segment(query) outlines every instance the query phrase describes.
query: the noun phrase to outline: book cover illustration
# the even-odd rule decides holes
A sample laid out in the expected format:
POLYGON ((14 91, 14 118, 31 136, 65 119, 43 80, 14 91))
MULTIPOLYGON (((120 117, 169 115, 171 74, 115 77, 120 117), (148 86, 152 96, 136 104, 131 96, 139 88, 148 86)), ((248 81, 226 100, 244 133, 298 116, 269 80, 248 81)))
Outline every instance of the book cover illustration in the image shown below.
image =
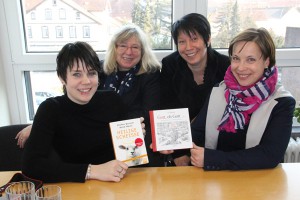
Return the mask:
POLYGON ((188 108, 184 108, 180 109, 174 109, 158 110, 154 110, 149 112, 150 116, 151 129, 152 139, 152 145, 153 151, 170 150, 192 148, 192 140, 188 108))
POLYGON ((113 122, 109 123, 111 132, 113 143, 116 159, 125 162, 129 166, 133 166, 145 164, 149 162, 144 139, 144 134, 143 134, 141 125, 140 118, 136 118, 127 120, 113 122))

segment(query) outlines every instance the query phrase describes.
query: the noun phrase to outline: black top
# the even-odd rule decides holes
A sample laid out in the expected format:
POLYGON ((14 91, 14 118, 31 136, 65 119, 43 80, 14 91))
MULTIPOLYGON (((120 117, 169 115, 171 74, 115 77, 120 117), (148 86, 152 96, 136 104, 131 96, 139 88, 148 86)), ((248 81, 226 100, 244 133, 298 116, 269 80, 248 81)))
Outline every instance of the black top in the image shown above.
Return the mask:
MULTIPOLYGON (((121 96, 121 98, 127 107, 128 111, 126 118, 130 119, 133 118, 144 117, 145 121, 144 122, 146 126, 146 132, 145 141, 149 160, 149 164, 138 166, 136 167, 148 167, 146 166, 152 167, 163 166, 163 160, 162 155, 158 152, 154 152, 149 147, 152 142, 150 129, 149 110, 155 110, 159 109, 160 97, 160 87, 159 83, 160 71, 159 70, 149 73, 144 73, 135 76, 135 80, 131 90, 121 96)), ((102 90, 107 76, 103 71, 99 74, 100 84, 98 89, 102 90)))
POLYGON ((204 77, 204 84, 197 85, 197 84, 194 80, 192 72, 189 68, 186 61, 183 59, 177 51, 169 55, 162 60, 162 68, 160 77, 161 93, 161 109, 185 108, 189 108, 190 120, 192 120, 200 111, 207 97, 214 85, 222 81, 224 78, 225 73, 230 63, 228 56, 223 55, 212 49, 208 49, 207 68, 206 66, 204 77))
POLYGON ((77 104, 72 101, 65 95, 47 99, 40 105, 34 119, 30 137, 26 143, 23 160, 22 172, 29 177, 41 180, 45 182, 63 182, 67 181, 80 182, 84 182, 88 164, 101 164, 115 159, 109 126, 109 122, 125 119, 125 108, 119 96, 112 92, 96 92, 92 99, 88 104, 82 105, 77 104))

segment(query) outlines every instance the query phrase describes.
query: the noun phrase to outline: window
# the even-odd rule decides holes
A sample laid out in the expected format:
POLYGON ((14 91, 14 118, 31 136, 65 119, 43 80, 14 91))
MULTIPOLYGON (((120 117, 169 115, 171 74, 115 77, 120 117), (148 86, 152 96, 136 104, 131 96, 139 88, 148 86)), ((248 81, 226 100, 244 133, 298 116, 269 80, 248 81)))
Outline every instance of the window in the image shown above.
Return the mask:
POLYGON ((29 112, 29 116, 30 120, 33 120, 34 114, 36 111, 39 105, 45 100, 50 97, 58 96, 63 94, 62 85, 57 77, 56 71, 26 71, 25 74, 25 80, 27 83, 27 89, 32 95, 31 101, 28 104, 29 110, 31 110, 31 112, 29 112), (47 82, 46 83, 48 84, 41 84, 43 83, 47 82))
POLYGON ((300 65, 297 67, 289 67, 283 66, 279 67, 279 80, 284 87, 289 91, 290 91, 296 100, 298 100, 298 104, 300 107, 299 102, 300 104, 300 92, 299 88, 300 84, 300 65))
MULTIPOLYGON (((96 7, 86 3, 92 0, 81 1, 77 0, 69 0, 77 6, 72 6, 61 1, 10 0, 0 3, 0 12, 5 14, 5 19, 1 17, 0 22, 1 31, 0 40, 4 41, 5 49, 9 49, 11 53, 2 59, 5 72, 10 75, 6 81, 9 93, 10 111, 12 123, 29 123, 39 102, 37 99, 45 94, 35 92, 45 92, 56 95, 50 86, 54 85, 53 81, 58 81, 55 71, 56 67, 55 61, 57 53, 64 44, 78 40, 89 42, 99 54, 99 58, 103 59, 107 43, 118 26, 132 21, 138 24, 151 35, 152 45, 156 55, 160 59, 174 51, 176 47, 172 43, 170 32, 170 28, 173 21, 188 13, 198 12, 207 16, 210 21, 213 30, 212 34, 213 47, 222 53, 227 54, 227 46, 230 39, 223 45, 216 39, 221 38, 220 26, 229 21, 230 17, 223 19, 226 13, 235 13, 230 9, 222 9, 234 5, 233 0, 190 0, 186 1, 180 0, 160 0, 150 1, 142 0, 102 1, 92 1, 99 3, 103 12, 99 13, 92 11, 96 7), (70 30, 63 35, 63 40, 56 38, 56 30, 58 26, 62 27, 61 32, 70 30), (65 9, 66 20, 59 20, 59 9, 65 9), (143 20, 150 20, 149 26, 143 25, 143 20), (38 81, 36 77, 43 77, 43 81, 38 81), (102 16, 108 16, 108 20, 102 16), (40 83, 50 83, 44 85, 40 83), (152 17, 147 16, 151 13, 152 17), (36 86, 42 87, 36 89, 36 86)), ((241 24, 251 24, 246 19, 256 17, 265 20, 267 15, 270 21, 265 22, 261 20, 254 23, 258 26, 266 25, 266 28, 270 28, 272 24, 279 24, 285 22, 284 28, 278 32, 276 28, 272 28, 278 44, 286 44, 277 48, 277 64, 280 68, 281 80, 285 87, 290 90, 299 103, 300 101, 297 86, 299 86, 300 53, 299 38, 299 27, 299 1, 293 0, 254 0, 238 1, 236 13, 249 14, 248 18, 238 15, 241 20, 239 31, 245 27, 241 24), (272 7, 277 6, 278 2, 283 2, 283 7, 291 6, 293 17, 287 18, 279 23, 275 17, 280 13, 284 14, 288 13, 288 9, 272 10, 272 7), (258 15, 253 7, 251 14, 250 5, 260 5, 260 17, 253 15, 258 15), (291 1, 295 4, 290 6, 291 1), (262 14, 266 12, 270 15, 262 14)), ((230 31, 233 35, 233 27, 230 31)))
POLYGON ((31 15, 31 20, 35 20, 36 19, 36 15, 34 11, 32 11, 30 15, 31 15))
POLYGON ((75 14, 76 15, 76 19, 79 20, 80 18, 80 12, 77 11, 75 14))
POLYGON ((42 38, 49 38, 49 34, 48 27, 46 26, 42 26, 42 38))
MULTIPOLYGON (((24 3, 22 5, 24 27, 31 26, 35 29, 41 26, 45 26, 49 27, 49 35, 56 35, 58 39, 62 36, 55 27, 61 26, 62 30, 66 30, 71 26, 75 26, 82 32, 78 32, 78 40, 89 41, 94 41, 91 44, 95 50, 103 52, 106 49, 111 36, 117 28, 127 23, 134 23, 138 25, 147 33, 148 33, 152 43, 153 49, 172 50, 172 43, 170 31, 170 27, 172 22, 172 0, 163 0, 149 1, 141 0, 135 1, 131 0, 113 1, 102 1, 88 0, 82 1, 74 0, 70 0, 71 3, 64 1, 50 3, 49 1, 42 1, 38 3, 34 0, 20 0, 24 3), (37 23, 28 17, 28 13, 34 8, 37 14, 45 12, 45 20, 38 16, 39 22, 37 23), (57 33, 51 33, 55 31, 57 33)), ((38 51, 40 52, 59 51, 64 43, 57 43, 50 37, 42 43, 39 40, 38 34, 30 40, 30 45, 27 44, 27 52, 38 51)), ((75 37, 73 33, 68 37, 64 37, 65 43, 69 42, 73 42, 75 37)))
POLYGON ((45 19, 47 20, 51 20, 52 18, 52 13, 51 9, 47 9, 49 8, 45 9, 45 19))
POLYGON ((74 26, 70 26, 69 29, 69 37, 72 38, 76 38, 76 27, 74 26))
POLYGON ((211 24, 213 40, 212 45, 213 47, 222 48, 228 48, 228 45, 231 39, 241 31, 247 28, 254 28, 265 27, 272 35, 277 48, 289 48, 300 47, 300 40, 298 36, 300 33, 300 23, 294 19, 299 19, 300 15, 300 1, 291 0, 285 1, 284 0, 275 2, 271 0, 255 1, 240 1, 224 0, 221 2, 217 0, 208 1, 208 18, 211 24))
POLYGON ((90 38, 90 27, 86 26, 84 26, 83 29, 83 38, 90 38))
POLYGON ((66 19, 66 13, 65 9, 61 8, 60 10, 59 8, 59 19, 66 19))
POLYGON ((28 38, 32 38, 32 30, 30 26, 28 26, 27 31, 27 36, 28 38))
POLYGON ((56 38, 63 38, 63 28, 61 26, 57 26, 56 29, 56 38))

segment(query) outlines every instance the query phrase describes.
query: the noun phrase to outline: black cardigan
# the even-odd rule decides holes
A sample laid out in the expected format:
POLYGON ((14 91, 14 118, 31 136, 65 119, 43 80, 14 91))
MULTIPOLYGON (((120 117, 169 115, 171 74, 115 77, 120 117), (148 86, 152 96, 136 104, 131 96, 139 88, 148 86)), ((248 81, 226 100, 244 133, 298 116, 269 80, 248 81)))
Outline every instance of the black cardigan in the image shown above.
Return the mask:
POLYGON ((207 97, 214 85, 222 81, 224 78, 225 73, 230 63, 228 56, 223 55, 212 49, 208 49, 207 68, 206 66, 204 77, 204 84, 198 85, 194 80, 192 72, 189 68, 186 62, 180 55, 177 51, 169 55, 162 60, 162 68, 160 77, 161 93, 161 109, 184 108, 189 108, 190 117, 191 121, 200 111, 207 97))

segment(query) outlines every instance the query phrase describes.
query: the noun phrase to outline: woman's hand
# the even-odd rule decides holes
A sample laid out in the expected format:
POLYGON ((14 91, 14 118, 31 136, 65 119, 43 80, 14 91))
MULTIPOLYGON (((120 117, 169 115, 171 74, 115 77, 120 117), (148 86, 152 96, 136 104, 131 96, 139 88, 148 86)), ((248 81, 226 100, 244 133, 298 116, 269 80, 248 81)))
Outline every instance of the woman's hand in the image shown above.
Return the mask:
POLYGON ((125 174, 126 174, 128 168, 127 164, 117 160, 113 160, 103 164, 95 165, 91 165, 90 179, 92 179, 104 181, 107 181, 120 182, 122 178, 123 179, 125 174))
POLYGON ((146 132, 145 127, 145 123, 142 122, 144 122, 144 118, 142 117, 140 117, 140 123, 141 121, 142 130, 145 138, 146 132))
POLYGON ((179 157, 174 159, 174 162, 176 166, 188 166, 190 162, 190 158, 186 155, 179 157))
MULTIPOLYGON (((161 151, 159 151, 161 154, 165 154, 166 155, 174 153, 174 151, 172 150, 165 150, 161 151)), ((150 145, 150 149, 154 149, 152 147, 152 142, 150 145)))
POLYGON ((199 167, 199 168, 204 166, 204 148, 198 146, 193 143, 193 148, 189 151, 191 151, 191 164, 197 167, 199 167))
POLYGON ((15 139, 17 139, 17 144, 20 148, 24 148, 25 143, 29 136, 32 128, 32 125, 30 125, 28 126, 23 129, 16 135, 15 139))

